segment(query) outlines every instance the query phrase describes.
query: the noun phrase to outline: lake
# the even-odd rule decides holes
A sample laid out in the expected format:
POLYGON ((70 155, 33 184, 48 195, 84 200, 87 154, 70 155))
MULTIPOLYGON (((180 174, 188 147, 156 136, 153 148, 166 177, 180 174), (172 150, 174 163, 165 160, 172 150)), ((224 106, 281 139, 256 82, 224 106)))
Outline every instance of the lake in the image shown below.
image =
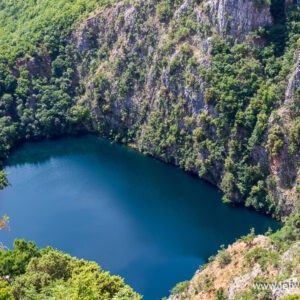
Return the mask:
POLYGON ((199 266, 207 261, 208 257, 216 253, 221 244, 229 244, 242 235, 248 234, 253 226, 257 233, 263 233, 270 227, 275 229, 279 226, 275 221, 267 217, 246 209, 227 206, 221 203, 222 194, 217 189, 179 169, 142 155, 121 145, 113 144, 93 136, 78 137, 26 144, 13 152, 7 163, 6 169, 11 186, 0 192, 0 215, 10 215, 10 232, 2 231, 0 240, 10 248, 14 239, 23 237, 27 240, 34 240, 39 247, 50 245, 74 256, 98 262, 102 268, 125 277, 125 281, 144 296, 144 300, 156 300, 168 295, 170 290, 177 282, 190 279, 199 266))

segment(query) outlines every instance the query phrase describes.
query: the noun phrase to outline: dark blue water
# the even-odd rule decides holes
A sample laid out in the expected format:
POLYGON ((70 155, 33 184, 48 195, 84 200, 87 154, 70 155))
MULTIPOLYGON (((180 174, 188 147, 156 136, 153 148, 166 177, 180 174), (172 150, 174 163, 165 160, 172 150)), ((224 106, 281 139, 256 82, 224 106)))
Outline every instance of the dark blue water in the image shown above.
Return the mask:
POLYGON ((119 145, 113 145, 108 142, 94 137, 83 137, 27 144, 14 152, 10 158, 6 169, 11 186, 0 192, 0 215, 6 214, 10 216, 11 232, 0 232, 0 240, 11 247, 13 239, 23 237, 28 240, 34 240, 40 248, 49 245, 81 258, 97 261, 104 269, 123 276, 134 289, 143 294, 145 300, 155 300, 167 295, 169 290, 179 281, 190 279, 198 267, 223 244, 231 243, 237 238, 249 232, 253 226, 259 234, 265 232, 269 226, 274 228, 278 225, 271 219, 245 209, 229 207, 221 203, 221 193, 211 186, 186 174, 177 168, 164 164, 119 145))

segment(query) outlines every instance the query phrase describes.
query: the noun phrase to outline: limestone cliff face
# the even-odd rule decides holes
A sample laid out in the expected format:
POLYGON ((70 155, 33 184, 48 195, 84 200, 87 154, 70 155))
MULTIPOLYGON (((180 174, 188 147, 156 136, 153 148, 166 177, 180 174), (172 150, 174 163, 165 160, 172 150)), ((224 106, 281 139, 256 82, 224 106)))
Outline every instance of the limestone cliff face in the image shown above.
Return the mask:
POLYGON ((265 4, 258 5, 256 0, 251 1, 237 0, 210 0, 205 3, 206 8, 209 12, 211 24, 215 25, 217 29, 219 34, 223 37, 228 38, 228 36, 238 39, 242 39, 251 31, 260 27, 266 26, 272 24, 272 19, 269 5, 265 4))
POLYGON ((288 7, 293 4, 298 4, 299 5, 300 4, 300 0, 285 0, 285 4, 287 8, 288 7))
POLYGON ((271 163, 271 171, 276 179, 277 183, 277 192, 281 197, 281 202, 284 207, 285 211, 292 212, 295 204, 298 200, 299 196, 298 188, 300 184, 300 176, 299 167, 300 157, 298 151, 291 149, 291 137, 294 136, 295 125, 299 123, 298 113, 297 112, 299 104, 300 71, 300 50, 298 49, 295 54, 295 63, 291 73, 288 77, 288 82, 285 94, 285 98, 282 105, 278 111, 278 116, 270 116, 269 125, 270 127, 279 126, 283 134, 284 145, 279 157, 275 158, 269 158, 271 163))
POLYGON ((289 77, 288 84, 285 95, 285 104, 287 105, 293 101, 295 96, 295 94, 300 85, 300 49, 295 53, 296 61, 293 70, 290 76, 289 77))
MULTIPOLYGON (((186 0, 176 5, 169 2, 131 1, 113 4, 93 13, 89 18, 78 25, 70 42, 78 50, 78 77, 85 92, 78 103, 88 106, 92 114, 93 128, 102 133, 130 144, 143 152, 173 164, 178 165, 188 171, 194 173, 222 188, 229 177, 225 161, 230 154, 234 139, 244 139, 242 130, 240 135, 227 133, 226 140, 222 141, 226 134, 221 133, 215 124, 222 116, 216 105, 209 101, 209 78, 213 75, 205 75, 213 63, 212 57, 217 37, 225 40, 232 45, 243 42, 252 30, 272 24, 272 18, 268 1, 245 0, 209 0, 203 1, 186 0)), ((253 166, 260 166, 278 179, 274 166, 279 166, 269 154, 266 148, 268 134, 264 133, 262 141, 249 148, 253 166)), ((295 197, 286 205, 286 190, 279 187, 269 196, 278 203, 284 216, 295 209, 295 197)), ((230 196, 238 202, 244 202, 247 196, 233 190, 230 196)), ((290 79, 289 85, 286 89, 287 97, 297 83, 295 70, 294 80, 290 79)), ((254 143, 250 138, 249 143, 254 143)), ((248 59, 253 60, 250 55, 248 59)))

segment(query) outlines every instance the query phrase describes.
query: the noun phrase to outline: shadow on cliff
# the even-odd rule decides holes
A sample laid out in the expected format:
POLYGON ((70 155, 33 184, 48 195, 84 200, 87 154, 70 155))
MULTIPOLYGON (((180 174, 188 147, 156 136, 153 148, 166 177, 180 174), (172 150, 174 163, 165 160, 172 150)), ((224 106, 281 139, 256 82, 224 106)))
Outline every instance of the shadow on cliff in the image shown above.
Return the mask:
POLYGON ((270 44, 274 46, 275 55, 277 56, 281 56, 284 52, 288 38, 288 33, 286 23, 286 7, 285 0, 272 0, 270 9, 273 20, 274 25, 268 28, 267 31, 267 38, 270 44))

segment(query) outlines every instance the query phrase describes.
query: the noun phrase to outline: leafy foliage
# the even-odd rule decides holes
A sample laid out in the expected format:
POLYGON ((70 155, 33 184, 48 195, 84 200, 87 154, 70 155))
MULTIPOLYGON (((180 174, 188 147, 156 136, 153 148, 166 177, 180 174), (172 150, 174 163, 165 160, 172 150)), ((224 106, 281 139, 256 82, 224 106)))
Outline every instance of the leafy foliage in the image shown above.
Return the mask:
POLYGON ((190 282, 188 281, 182 281, 184 282, 180 282, 170 291, 171 293, 171 295, 177 295, 183 293, 188 287, 190 282))
POLYGON ((6 173, 2 170, 0 170, 0 190, 7 186, 8 185, 8 181, 6 175, 6 173))
POLYGON ((1 281, 0 288, 0 299, 84 299, 88 300, 93 299, 115 299, 122 300, 133 299, 138 300, 142 298, 136 293, 118 276, 112 276, 107 272, 102 271, 100 267, 95 263, 77 259, 52 248, 38 249, 33 242, 26 242, 23 240, 16 240, 14 243, 15 249, 6 251, 1 249, 0 256, 0 275, 5 276, 9 275, 10 281, 1 281))
POLYGON ((90 1, 84 0, 67 1, 63 0, 54 1, 44 1, 28 0, 22 1, 6 0, 0 2, 0 25, 1 29, 0 36, 0 56, 2 60, 4 59, 13 65, 16 58, 20 58, 26 55, 33 55, 39 52, 38 46, 42 43, 49 53, 51 57, 57 56, 60 52, 60 48, 66 44, 66 40, 69 35, 70 30, 78 19, 87 16, 87 13, 93 10, 97 7, 106 3, 105 0, 94 0, 90 1))
POLYGON ((222 268, 223 268, 227 265, 230 264, 231 260, 231 256, 229 252, 225 249, 224 245, 222 245, 220 250, 218 252, 217 258, 219 266, 222 268))
POLYGON ((24 273, 27 266, 31 259, 40 255, 39 250, 33 242, 27 242, 23 239, 14 241, 14 250, 10 250, 6 251, 5 249, 0 249, 0 275, 2 276, 9 275, 13 276, 17 276, 24 273))

